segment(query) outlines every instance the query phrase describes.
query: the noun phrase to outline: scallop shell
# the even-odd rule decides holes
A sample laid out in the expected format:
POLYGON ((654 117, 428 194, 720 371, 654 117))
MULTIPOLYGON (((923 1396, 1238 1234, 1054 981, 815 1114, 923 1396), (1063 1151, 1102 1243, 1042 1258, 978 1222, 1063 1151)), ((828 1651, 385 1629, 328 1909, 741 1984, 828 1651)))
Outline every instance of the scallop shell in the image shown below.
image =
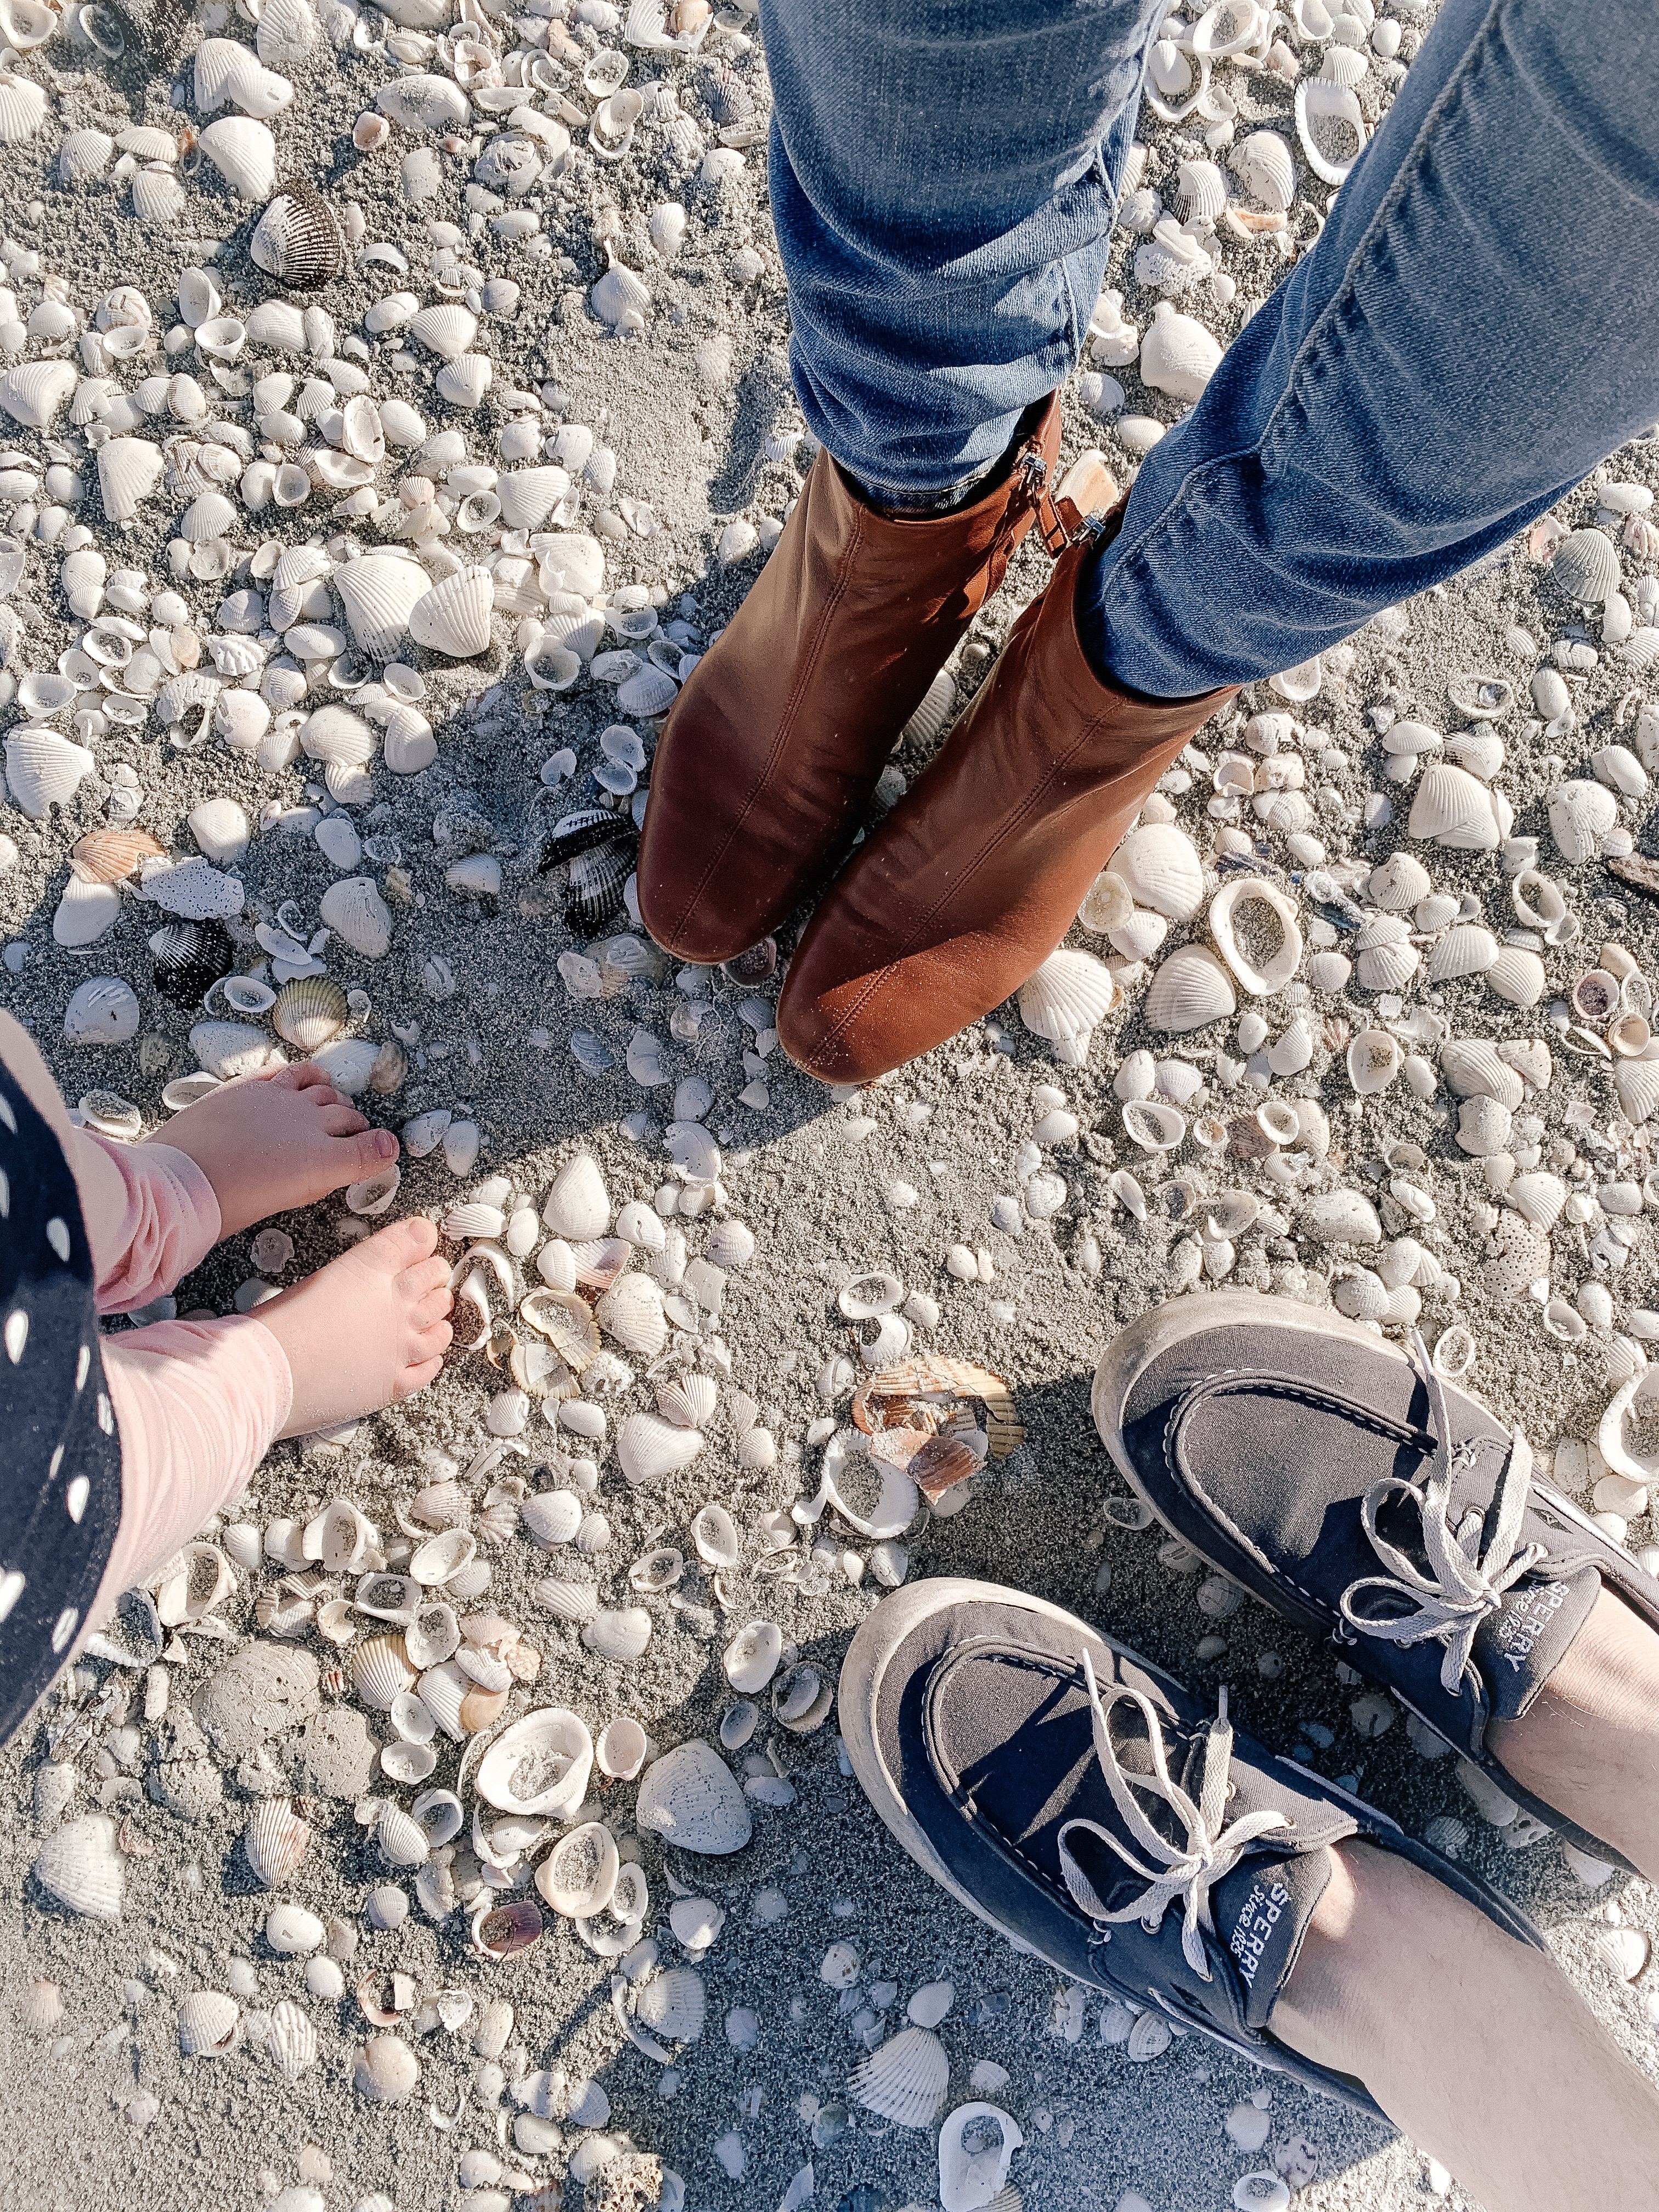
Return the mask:
POLYGON ((398 1695, 410 1689, 416 1680, 416 1671, 408 1660, 402 1636, 374 1637, 357 1647, 347 1664, 355 1692, 363 1704, 376 1711, 389 1711, 398 1695))
POLYGON ((629 1415, 619 1429, 616 1442, 617 1459, 628 1482, 635 1488, 651 1485, 690 1465, 703 1447, 704 1438, 700 1431, 679 1427, 652 1413, 638 1413, 629 1415))
POLYGON ((1211 902, 1207 921, 1218 951, 1245 991, 1257 997, 1276 994, 1292 980, 1301 962, 1304 948, 1296 902, 1272 884, 1254 875, 1242 874, 1224 883, 1211 902), (1267 908, 1267 930, 1278 942, 1261 952, 1239 944, 1240 928, 1252 906, 1267 908))
POLYGON ((290 179, 267 206, 249 241, 248 251, 256 265, 291 289, 316 290, 342 275, 344 265, 344 243, 340 228, 325 198, 304 179, 290 179))
POLYGON ((0 70, 0 143, 16 144, 33 136, 40 128, 46 112, 47 100, 43 88, 28 77, 0 70))
POLYGON ((1480 924, 1467 923, 1452 927, 1432 950, 1428 962, 1428 979, 1435 983, 1486 972, 1496 960, 1500 948, 1496 936, 1480 924))
POLYGON ((1548 816, 1552 836, 1564 860, 1572 865, 1583 864, 1601 855, 1605 838, 1619 820, 1615 794, 1602 783, 1575 779, 1559 785, 1548 799, 1548 816))
POLYGON ((1121 994, 1110 970, 1092 955, 1063 945, 1050 955, 1021 988, 1018 995, 1021 1016, 1026 1028, 1055 1044, 1057 1056, 1064 1065, 1080 1066, 1085 1063, 1093 1028, 1112 1010, 1121 994))
POLYGON ((1410 925, 1399 915, 1380 915, 1370 918, 1354 935, 1356 978, 1363 988, 1376 993, 1401 989, 1415 974, 1420 963, 1420 955, 1410 941, 1410 925))
POLYGON ((223 2056, 234 2047, 239 2037, 240 2015, 237 2002, 227 1994, 210 1990, 198 1990, 186 1996, 179 2006, 176 2020, 180 2054, 186 2057, 223 2056))
POLYGON ((33 1863, 33 1880, 58 1903, 84 1917, 113 1922, 120 1917, 125 1897, 125 1863, 117 1844, 117 1823, 106 1814, 91 1814, 64 1825, 46 1838, 33 1863))
POLYGON ((37 727, 15 727, 5 738, 6 783, 15 805, 33 820, 46 820, 53 804, 67 805, 83 779, 96 765, 94 753, 52 731, 37 727))
POLYGON ((558 1171, 543 1210, 542 1219, 552 1235, 576 1243, 605 1235, 611 1221, 611 1202, 599 1169, 589 1153, 578 1153, 558 1171))
POLYGON ((567 471, 553 465, 512 470, 499 477, 495 489, 501 501, 501 518, 508 528, 526 531, 540 530, 553 509, 568 494, 571 482, 567 471))
POLYGON ((927 2027, 911 2026, 888 2040, 860 2063, 848 2081, 848 2094, 857 2105, 903 2127, 930 2129, 948 2090, 949 2059, 939 2038, 927 2027))
MULTIPOLYGON (((479 1796, 498 1810, 526 1818, 570 1818, 584 1801, 592 1771, 594 1747, 587 1728, 577 1715, 559 1706, 534 1711, 506 1729, 489 1746, 479 1765, 475 1783, 479 1796)), ((555 1584, 560 1589, 585 1586, 555 1584)), ((538 1593, 550 1585, 538 1585, 538 1593)))
POLYGON ((315 2027, 299 2004, 286 1997, 273 2006, 264 2048, 285 2079, 295 2080, 317 2059, 318 2039, 315 2027))
POLYGON ((658 1391, 658 1409, 662 1417, 678 1427, 688 1429, 705 1428, 714 1415, 718 1401, 718 1386, 710 1376, 690 1376, 662 1386, 658 1391))
POLYGON ((80 1046, 122 1044, 128 1042, 137 1033, 142 1012, 136 995, 125 982, 118 978, 97 977, 82 983, 71 996, 64 1016, 64 1036, 68 1043, 80 1046))
POLYGON ((1171 823, 1154 823, 1128 832, 1109 863, 1109 871, 1127 884, 1136 902, 1177 921, 1192 918, 1202 905, 1205 890, 1202 865, 1195 848, 1182 831, 1171 823))
POLYGON ((0 410, 26 428, 44 431, 50 427, 53 417, 75 393, 79 376, 75 364, 67 359, 21 363, 0 374, 0 410))
POLYGON ((1357 1095, 1364 1096, 1378 1093, 1394 1080, 1404 1057, 1399 1042, 1386 1031, 1371 1028, 1358 1034, 1347 1046, 1346 1065, 1351 1084, 1357 1095))
POLYGON ((1409 911, 1433 890, 1428 872, 1414 856, 1403 851, 1396 851, 1373 870, 1366 885, 1366 895, 1374 907, 1390 913, 1409 911))
POLYGON ((1511 1111, 1518 1110, 1523 1098, 1523 1085, 1520 1075, 1500 1058, 1495 1046, 1489 1040, 1451 1038, 1441 1048, 1440 1067, 1449 1087, 1458 1098, 1479 1096, 1489 1097, 1511 1111))
POLYGON ((344 878, 328 886, 319 903, 320 921, 362 957, 371 960, 383 957, 392 947, 392 916, 372 878, 344 878))
POLYGON ((683 1849, 709 1855, 726 1855, 745 1848, 752 1835, 752 1820, 741 1788, 729 1769, 706 1741, 694 1738, 668 1753, 646 1770, 640 1789, 635 1814, 636 1826, 683 1849))
POLYGON ((1283 212, 1290 209, 1295 196, 1296 167, 1291 149, 1283 138, 1272 131, 1260 131, 1249 134, 1229 151, 1229 164, 1248 193, 1264 207, 1283 212))
POLYGON ((1547 975, 1543 961, 1537 953, 1523 948, 1504 945, 1485 975, 1486 987, 1509 1003, 1526 1009, 1537 1005, 1546 988, 1547 975))
POLYGON ((548 1577, 534 1584, 532 1595, 542 1608, 559 1618, 580 1624, 592 1620, 598 1609, 598 1596, 592 1585, 548 1577))
POLYGON ((1495 850, 1501 839, 1492 797, 1485 785, 1465 769, 1436 759, 1424 770, 1414 796, 1407 825, 1407 835, 1414 838, 1431 839, 1450 850, 1495 850))
POLYGON ((1569 532, 1557 545, 1550 563, 1551 578, 1569 598, 1586 605, 1603 605, 1618 589, 1620 579, 1619 554, 1612 540, 1601 530, 1588 527, 1569 532))
POLYGON ((343 563, 336 571, 331 580, 355 641, 377 660, 394 659, 408 633, 411 611, 432 587, 430 579, 417 562, 388 553, 378 553, 343 563))
POLYGON ((683 2045, 696 2042, 702 2033, 707 2011, 707 1996, 702 1978, 691 1966, 676 1966, 661 1972, 639 1988, 635 2001, 635 2016, 649 2031, 667 2043, 683 2045))
POLYGON ((492 362, 486 357, 476 355, 465 355, 456 361, 445 362, 436 374, 435 387, 439 396, 458 409, 470 410, 480 404, 490 384, 493 374, 492 362))
POLYGON ((351 1018, 345 991, 328 976, 306 976, 286 983, 277 994, 270 1020, 278 1035, 307 1056, 338 1033, 351 1018))
POLYGON ((598 319, 613 327, 642 328, 652 307, 649 289, 635 272, 619 263, 609 269, 594 285, 590 295, 590 305, 598 319))
POLYGON ((416 601, 409 614, 409 634, 416 643, 453 659, 470 658, 489 649, 492 637, 493 580, 489 572, 481 567, 466 567, 446 577, 416 601))
POLYGON ((298 1814, 289 1799, 268 1800, 258 1807, 249 1821, 243 1838, 244 1852, 253 1877, 267 1888, 273 1887, 295 1871, 305 1856, 314 1832, 298 1814))
POLYGON ((590 1919, 605 1910, 614 1891, 621 1865, 616 1838, 608 1826, 592 1820, 568 1831, 535 1873, 535 1887, 551 1909, 568 1919, 590 1919))
POLYGON ((1638 1126, 1648 1121, 1659 1105, 1659 1061, 1640 1060, 1621 1060, 1613 1068, 1613 1082, 1622 1111, 1628 1121, 1638 1126))
POLYGON ((1150 1028, 1169 1034, 1184 1034, 1233 1014, 1237 1002, 1225 968, 1209 950, 1194 944, 1181 946, 1162 963, 1154 976, 1145 1001, 1145 1018, 1150 1028))
POLYGON ((272 135, 263 122, 241 115, 226 117, 207 125, 200 134, 200 149, 240 198, 252 202, 270 197, 276 179, 276 147, 272 135))
POLYGON ((477 334, 477 319, 468 308, 454 303, 441 303, 419 310, 408 325, 408 336, 444 361, 455 361, 466 352, 477 334))

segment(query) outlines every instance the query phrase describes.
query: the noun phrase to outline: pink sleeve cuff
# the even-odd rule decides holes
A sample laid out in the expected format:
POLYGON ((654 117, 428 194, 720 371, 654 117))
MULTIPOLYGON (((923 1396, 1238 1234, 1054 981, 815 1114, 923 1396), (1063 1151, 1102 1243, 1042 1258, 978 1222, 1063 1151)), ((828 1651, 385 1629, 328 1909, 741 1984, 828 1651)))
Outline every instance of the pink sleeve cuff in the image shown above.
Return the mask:
MULTIPOLYGON (((194 1160, 180 1151, 160 1143, 125 1146, 85 1129, 78 1133, 113 1164, 121 1182, 125 1206, 121 1218, 88 1222, 88 1237, 100 1275, 96 1285, 97 1307, 102 1314, 125 1314, 168 1293, 213 1249, 221 1233, 221 1212, 210 1182, 194 1160)), ((100 1188, 110 1188, 106 1176, 100 1188)))
POLYGON ((101 1340, 107 1387, 116 1415, 122 1454, 122 1518, 89 1623, 106 1618, 120 1593, 162 1565, 216 1512, 237 1498, 287 1419, 292 1403, 292 1378, 286 1356, 275 1336, 252 1316, 157 1323, 101 1340))

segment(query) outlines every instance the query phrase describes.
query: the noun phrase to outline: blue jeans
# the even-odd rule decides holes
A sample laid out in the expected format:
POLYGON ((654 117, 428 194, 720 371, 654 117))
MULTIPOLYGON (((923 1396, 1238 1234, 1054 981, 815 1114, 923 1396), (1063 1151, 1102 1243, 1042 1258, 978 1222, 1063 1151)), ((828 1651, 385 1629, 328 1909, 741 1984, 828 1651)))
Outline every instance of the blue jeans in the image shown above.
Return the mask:
MULTIPOLYGON (((1338 194, 1322 235, 1248 321, 1194 407, 1144 459, 1117 538, 1085 573, 1079 622, 1096 668, 1153 696, 1183 697, 1291 667, 1352 634, 1375 611, 1439 582, 1497 550, 1659 413, 1659 20, 1651 0, 1612 0, 1593 10, 1549 0, 1447 0, 1379 128, 1338 194)), ((1062 381, 1085 346, 1162 0, 759 0, 775 100, 769 188, 790 292, 793 378, 811 429, 854 477, 900 495, 953 485, 1002 453, 1024 409, 1062 381)), ((1273 125, 1296 153, 1299 188, 1325 204, 1287 116, 1273 125)))

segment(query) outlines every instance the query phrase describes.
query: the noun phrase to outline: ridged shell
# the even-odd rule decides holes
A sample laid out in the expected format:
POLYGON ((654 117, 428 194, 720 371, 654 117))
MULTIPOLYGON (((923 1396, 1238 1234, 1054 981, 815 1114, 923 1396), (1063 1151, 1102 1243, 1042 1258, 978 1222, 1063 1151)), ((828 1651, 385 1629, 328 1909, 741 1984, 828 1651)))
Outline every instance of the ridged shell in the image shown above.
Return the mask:
POLYGON ((586 1511, 582 1498, 574 1492, 556 1489, 533 1493, 520 1503, 520 1522, 534 1543, 543 1549, 553 1549, 574 1540, 586 1511))
POLYGON ((575 1242, 602 1236, 609 1226, 611 1204, 597 1163, 587 1153, 579 1153, 558 1172, 543 1210, 542 1219, 552 1235, 575 1242))
POLYGON ((1452 927, 1433 949, 1430 956, 1427 973, 1431 983, 1486 973, 1493 964, 1500 950, 1498 939, 1481 925, 1468 923, 1452 927))
POLYGON ((1280 211, 1288 210, 1295 196, 1296 164, 1291 148, 1278 134, 1264 131, 1252 132, 1229 151, 1229 164, 1248 193, 1264 207, 1280 211))
POLYGON ((1235 1012, 1237 999, 1225 969, 1212 952, 1201 946, 1188 945, 1181 946, 1162 963, 1152 980, 1145 1001, 1145 1018, 1150 1028, 1169 1034, 1185 1034, 1235 1012))
POLYGON ((647 285, 631 270, 619 264, 609 269, 592 287, 589 301, 596 318, 614 328, 627 321, 637 325, 648 317, 652 301, 647 285))
POLYGON ((1585 605, 1602 605, 1620 586, 1620 569, 1618 550, 1606 533, 1595 528, 1583 528, 1570 532, 1558 544, 1549 566, 1553 580, 1570 598, 1585 605))
POLYGON ((6 783, 15 805, 33 820, 46 820, 53 804, 67 805, 83 779, 96 765, 93 752, 52 731, 37 727, 15 727, 5 737, 6 783))
POLYGON ((902 2127, 930 2129, 947 2092, 950 2069, 948 2057, 938 2037, 926 2027, 909 2027, 888 2040, 858 2065, 848 2081, 848 2093, 854 2103, 902 2127))
POLYGON ((526 1818, 549 1817, 568 1819, 584 1802, 592 1772, 593 1751, 590 1731, 576 1714, 561 1707, 547 1707, 531 1713, 505 1730, 491 1743, 477 1769, 476 1785, 479 1796, 496 1809, 526 1818))
POLYGON ((1497 958, 1485 972, 1486 987, 1509 1003, 1526 1009, 1537 1005, 1543 994, 1547 979, 1543 962, 1539 955, 1527 949, 1506 945, 1500 948, 1497 958))
POLYGON ((1479 1096, 1491 1097, 1513 1112, 1522 1104, 1524 1087, 1520 1075, 1499 1057, 1495 1045, 1485 1039, 1452 1039, 1446 1041, 1440 1054, 1441 1070, 1449 1089, 1459 1098, 1479 1096))
POLYGON ((284 2078, 294 2081, 317 2059, 318 2040, 316 2027, 301 2007, 291 1999, 284 1998, 273 2006, 264 2047, 284 2078))
POLYGON ((276 997, 270 1020, 278 1035, 307 1055, 339 1033, 351 1018, 345 991, 330 977, 312 975, 297 979, 283 986, 276 997))
POLYGON ((1018 999, 1022 1020, 1028 1030, 1052 1042, 1062 1064, 1080 1066, 1085 1063, 1093 1029, 1112 1009, 1121 993, 1111 971, 1091 954, 1063 945, 1050 955, 1020 988, 1018 999))
POLYGON ((106 1814, 98 1812, 64 1824, 46 1838, 33 1863, 33 1874, 40 1887, 58 1903, 82 1917, 112 1922, 119 1919, 125 1898, 125 1863, 117 1844, 117 1823, 106 1814))
POLYGON ((268 1800, 258 1807, 249 1821, 243 1838, 244 1851, 251 1871, 262 1885, 270 1888, 293 1873, 303 1860, 314 1832, 298 1814, 289 1800, 268 1800))
POLYGON ((1625 1060, 1614 1066, 1613 1084, 1625 1116, 1632 1124, 1639 1125, 1648 1121, 1659 1105, 1659 1061, 1625 1060))
POLYGON ((41 87, 28 77, 0 71, 0 143, 18 144, 33 135, 40 128, 46 112, 47 99, 41 87))
POLYGON ((635 1487, 648 1486, 690 1465, 702 1448, 704 1439, 700 1431, 680 1428, 653 1413, 637 1413, 629 1416, 617 1432, 616 1445, 617 1461, 627 1480, 635 1487))
POLYGON ((219 922, 170 922, 151 934, 148 940, 156 988, 174 1004, 188 1008, 198 1006, 209 987, 234 965, 234 946, 219 922))
POLYGON ((1202 864, 1190 839, 1172 823, 1155 823, 1133 830, 1122 841, 1109 864, 1110 871, 1127 884, 1136 902, 1174 921, 1189 920, 1201 907, 1205 890, 1202 864))
POLYGON ((340 228, 325 198, 307 181, 291 178, 267 206, 250 240, 248 251, 256 265, 290 288, 301 290, 319 289, 341 275, 344 265, 344 244, 340 228))
POLYGON ((199 1990, 188 1995, 179 2006, 177 2022, 179 2048, 182 2057, 198 2057, 225 2055, 234 2047, 239 2034, 240 2014, 236 2001, 225 1993, 199 1990))
POLYGON ((407 327, 410 337, 444 361, 454 361, 467 351, 477 332, 477 319, 468 308, 453 303, 441 303, 419 310, 407 327))
POLYGON ((414 1869, 424 1864, 431 1854, 427 1835, 410 1814, 397 1805, 388 1804, 382 1808, 374 1827, 374 1839, 383 1859, 392 1868, 414 1869))
POLYGON ((702 1977, 690 1966, 675 1966, 655 1976, 638 1990, 635 2003, 635 2018, 653 2033, 668 2043, 684 2045, 696 2042, 702 2033, 707 2012, 707 1993, 702 1977))
POLYGON ((1356 977, 1363 989, 1376 992, 1401 989, 1416 972, 1421 959, 1417 949, 1409 942, 1410 925, 1398 915, 1379 915, 1370 918, 1354 935, 1356 977))
POLYGON ((250 201, 266 199, 272 193, 276 174, 276 147, 272 135, 263 122, 240 115, 223 118, 207 125, 200 134, 200 149, 240 198, 250 201))
POLYGON ((745 1848, 752 1835, 752 1820, 741 1788, 727 1766, 705 1741, 696 1738, 676 1747, 647 1770, 641 1784, 635 1811, 636 1827, 659 1835, 678 1848, 710 1855, 726 1855, 745 1848))
POLYGON ((1436 759, 1425 769, 1415 793, 1407 823, 1407 835, 1414 838, 1431 839, 1450 850, 1496 850, 1500 834, 1490 793, 1479 780, 1464 769, 1436 759))
POLYGON ((1271 883, 1253 875, 1241 874, 1223 884, 1212 901, 1207 916, 1210 931, 1224 962, 1247 993, 1255 996, 1274 995, 1293 979, 1301 962, 1304 947, 1296 902, 1271 883), (1246 930, 1267 941, 1260 944, 1239 941, 1246 930), (1267 909, 1265 917, 1251 914, 1252 908, 1267 909))
POLYGON ((1583 864, 1600 855, 1604 840, 1618 820, 1617 801, 1613 792, 1599 782, 1574 779, 1560 784, 1548 798, 1548 816, 1552 836, 1564 860, 1572 865, 1583 864))
POLYGON ((659 1287, 648 1277, 631 1273, 623 1274, 599 1300, 594 1314, 602 1329, 626 1349, 649 1361, 658 1358, 667 1342, 667 1327, 659 1287))
POLYGON ((548 1339, 576 1376, 581 1374, 599 1352, 599 1332, 592 1311, 574 1291, 564 1291, 550 1286, 530 1291, 519 1305, 520 1318, 548 1339))
POLYGON ((140 1005, 131 987, 118 978, 94 977, 80 985, 69 1000, 63 1022, 65 1042, 80 1046, 122 1044, 131 1040, 137 1032, 141 1018, 140 1005))
POLYGON ((367 878, 345 878, 328 886, 319 904, 319 919, 360 956, 371 959, 381 958, 390 950, 392 933, 392 916, 373 879, 367 878))
POLYGON ((1406 912, 1413 908, 1433 890, 1428 872, 1413 854, 1398 850, 1373 869, 1366 887, 1368 900, 1377 908, 1390 912, 1406 912))
POLYGON ((1531 1224, 1547 1232, 1553 1226, 1565 1205, 1567 1194, 1566 1186, 1557 1175, 1540 1170, 1515 1176, 1503 1195, 1531 1224))
POLYGON ((21 363, 0 374, 0 410, 26 428, 42 430, 48 428, 54 416, 75 393, 79 374, 73 362, 60 360, 21 363))
POLYGON ((455 659, 471 658, 486 650, 490 644, 494 586, 489 572, 479 567, 468 567, 445 577, 414 603, 409 616, 409 634, 416 644, 455 659))
POLYGON ((590 1919, 605 1909, 614 1891, 621 1864, 616 1839, 608 1826, 592 1820, 570 1830, 558 1840, 550 1854, 537 1869, 534 1886, 552 1911, 570 1919, 590 1919))
POLYGON ((508 528, 529 531, 541 528, 552 511, 569 491, 570 478, 566 470, 552 465, 514 470, 501 475, 495 488, 501 502, 501 520, 508 528))
POLYGON ((550 1576, 535 1583, 532 1594, 538 1604, 545 1611, 561 1619, 579 1624, 592 1620, 598 1611, 597 1593, 592 1585, 550 1576))
POLYGON ((418 562, 391 554, 371 554, 341 565, 332 577, 333 588, 341 600, 354 641, 378 660, 393 659, 409 633, 410 617, 415 605, 432 588, 430 578, 418 562))
POLYGON ((658 1410, 664 1419, 681 1428, 705 1428, 714 1413, 718 1401, 718 1386, 711 1377, 693 1375, 663 1385, 658 1391, 658 1410))
POLYGON ((363 1704, 376 1711, 389 1711, 398 1696, 415 1685, 417 1674, 408 1660, 402 1635, 373 1638, 356 1648, 347 1664, 355 1692, 363 1704))

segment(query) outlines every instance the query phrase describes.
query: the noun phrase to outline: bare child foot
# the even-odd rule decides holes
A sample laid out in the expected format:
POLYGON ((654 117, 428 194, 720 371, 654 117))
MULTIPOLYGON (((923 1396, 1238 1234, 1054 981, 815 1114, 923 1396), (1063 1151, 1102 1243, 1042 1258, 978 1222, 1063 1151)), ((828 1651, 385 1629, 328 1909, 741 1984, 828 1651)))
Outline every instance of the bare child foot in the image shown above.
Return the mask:
POLYGON ((278 1339, 292 1371, 295 1396, 282 1436, 307 1434, 402 1401, 434 1380, 451 1339, 448 1267, 435 1254, 437 1230, 426 1218, 413 1217, 392 1224, 256 1310, 255 1317, 278 1339))
POLYGON ((376 1130, 331 1088, 323 1070, 308 1062, 226 1084, 173 1118, 155 1137, 192 1158, 213 1187, 221 1211, 222 1236, 229 1236, 276 1213, 309 1205, 336 1190, 373 1176, 398 1158, 398 1142, 392 1132, 376 1130))

